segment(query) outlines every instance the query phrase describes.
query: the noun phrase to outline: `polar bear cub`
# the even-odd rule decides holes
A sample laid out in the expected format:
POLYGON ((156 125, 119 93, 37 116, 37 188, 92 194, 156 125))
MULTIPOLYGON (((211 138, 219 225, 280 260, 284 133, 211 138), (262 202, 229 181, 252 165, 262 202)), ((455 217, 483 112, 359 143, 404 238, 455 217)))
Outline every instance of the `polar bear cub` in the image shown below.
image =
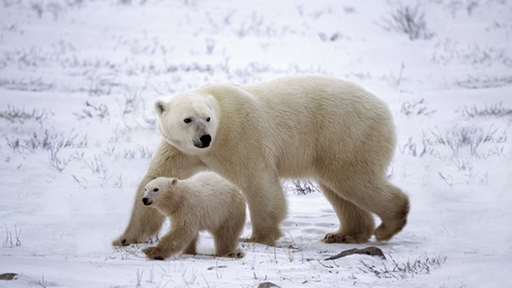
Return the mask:
POLYGON ((180 252, 187 254, 196 254, 196 245, 200 231, 206 230, 212 234, 214 238, 216 256, 231 257, 243 257, 242 253, 237 250, 238 240, 242 232, 246 217, 246 204, 244 198, 236 187, 215 173, 205 172, 184 180, 161 177, 154 179, 145 186, 144 195, 142 201, 146 207, 150 205, 169 217, 171 221, 171 229, 160 241, 156 246, 147 248, 142 251, 151 259, 162 260, 180 252))

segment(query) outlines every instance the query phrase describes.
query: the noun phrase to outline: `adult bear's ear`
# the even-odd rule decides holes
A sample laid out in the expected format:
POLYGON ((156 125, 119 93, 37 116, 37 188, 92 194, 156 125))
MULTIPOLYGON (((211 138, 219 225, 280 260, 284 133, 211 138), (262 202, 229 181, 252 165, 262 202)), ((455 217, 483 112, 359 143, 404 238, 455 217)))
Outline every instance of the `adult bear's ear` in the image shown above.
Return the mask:
POLYGON ((165 110, 166 108, 166 104, 165 102, 161 100, 157 100, 155 103, 154 107, 156 112, 158 116, 161 116, 165 110))

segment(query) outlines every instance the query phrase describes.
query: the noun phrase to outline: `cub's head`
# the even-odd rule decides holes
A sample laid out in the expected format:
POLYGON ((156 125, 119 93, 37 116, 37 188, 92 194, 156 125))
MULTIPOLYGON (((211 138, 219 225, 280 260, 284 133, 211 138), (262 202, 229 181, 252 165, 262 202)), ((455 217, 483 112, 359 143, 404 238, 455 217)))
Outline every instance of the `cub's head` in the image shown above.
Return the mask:
POLYGON ((170 178, 160 177, 151 181, 145 186, 144 195, 142 201, 146 206, 154 204, 158 206, 162 202, 168 202, 172 197, 171 192, 176 185, 179 179, 174 178, 170 178))
POLYGON ((216 101, 212 96, 207 96, 190 93, 175 96, 170 101, 166 103, 160 100, 156 101, 155 106, 159 121, 158 122, 159 129, 162 135, 167 142, 184 152, 188 154, 196 155, 208 150, 214 140, 217 131, 218 123, 217 115, 214 108, 216 101))

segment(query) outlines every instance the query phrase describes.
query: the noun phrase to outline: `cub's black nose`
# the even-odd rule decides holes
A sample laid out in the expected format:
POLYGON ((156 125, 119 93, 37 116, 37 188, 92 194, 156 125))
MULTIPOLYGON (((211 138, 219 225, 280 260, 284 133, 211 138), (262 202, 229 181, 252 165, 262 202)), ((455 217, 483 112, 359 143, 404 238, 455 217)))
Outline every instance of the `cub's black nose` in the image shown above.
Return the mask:
POLYGON ((144 205, 148 205, 151 203, 147 203, 150 201, 149 200, 148 198, 143 198, 142 201, 144 205))
POLYGON ((205 148, 209 146, 211 142, 211 136, 208 134, 202 136, 201 135, 200 140, 202 144, 202 148, 205 148))

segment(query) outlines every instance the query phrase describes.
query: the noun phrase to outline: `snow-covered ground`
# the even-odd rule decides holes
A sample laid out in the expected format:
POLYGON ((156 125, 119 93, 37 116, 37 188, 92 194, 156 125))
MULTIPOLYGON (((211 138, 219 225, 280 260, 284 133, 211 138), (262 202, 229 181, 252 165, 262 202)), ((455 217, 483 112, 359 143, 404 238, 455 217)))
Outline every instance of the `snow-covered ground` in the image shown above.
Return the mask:
MULTIPOLYGON (((510 138, 512 119, 512 2, 505 0, 359 1, 294 1, 116 0, 104 1, 82 0, 1 0, 0 5, 0 245, 0 273, 17 273, 17 280, 0 280, 0 287, 255 287, 266 281, 285 287, 510 287, 512 260, 512 142, 510 138), (325 74, 354 81, 385 100, 393 112, 398 134, 398 149, 389 171, 392 181, 409 194, 412 206, 407 227, 389 242, 360 245, 323 244, 319 240, 327 233, 337 229, 338 219, 321 193, 301 195, 288 188, 289 215, 282 227, 286 234, 275 248, 257 244, 240 244, 247 257, 234 259, 182 255, 163 261, 149 261, 140 250, 148 245, 114 248, 110 244, 126 227, 137 183, 142 179, 159 138, 152 106, 155 99, 165 99, 178 92, 220 82, 242 84, 299 74, 325 74), (388 259, 358 255, 327 261, 323 260, 346 249, 379 246, 388 259), (402 32, 399 25, 403 19, 411 19, 402 32)), ((204 254, 213 253, 213 239, 205 232, 197 249, 204 254)), ((243 235, 249 237, 251 228, 249 220, 243 235)))

